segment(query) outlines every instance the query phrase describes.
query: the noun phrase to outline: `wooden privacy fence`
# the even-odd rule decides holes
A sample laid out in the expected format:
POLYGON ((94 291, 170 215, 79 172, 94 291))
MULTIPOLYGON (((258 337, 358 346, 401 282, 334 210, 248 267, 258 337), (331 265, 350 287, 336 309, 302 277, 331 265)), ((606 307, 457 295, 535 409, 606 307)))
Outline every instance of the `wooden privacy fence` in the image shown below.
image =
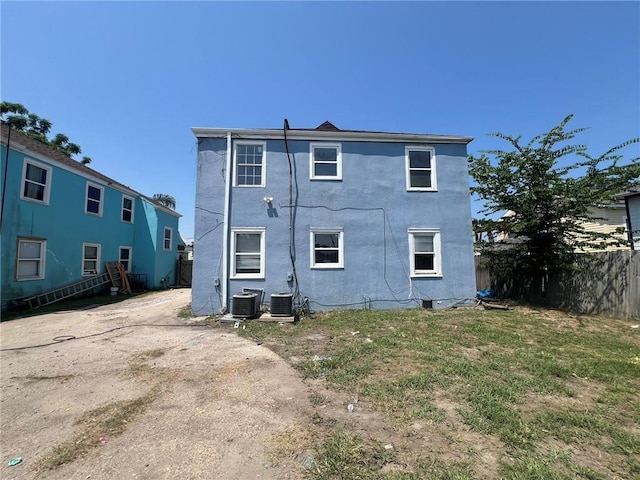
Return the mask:
MULTIPOLYGON (((525 300, 550 307, 563 309, 586 314, 604 314, 626 319, 640 319, 640 251, 627 250, 623 251, 605 252, 578 256, 576 271, 549 276, 543 290, 539 282, 532 282, 528 290, 525 300)), ((478 289, 493 287, 501 281, 492 275, 489 269, 480 266, 480 259, 476 256, 476 280, 478 289)), ((522 290, 515 286, 514 291, 522 290)))

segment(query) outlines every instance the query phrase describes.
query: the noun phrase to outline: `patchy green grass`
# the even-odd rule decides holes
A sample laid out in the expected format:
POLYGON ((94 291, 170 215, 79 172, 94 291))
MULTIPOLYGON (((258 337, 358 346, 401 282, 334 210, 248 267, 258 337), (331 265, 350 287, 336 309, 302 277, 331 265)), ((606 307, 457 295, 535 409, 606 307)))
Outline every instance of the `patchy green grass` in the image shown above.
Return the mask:
POLYGON ((193 316, 192 311, 192 307, 191 303, 188 303, 188 304, 181 308, 178 313, 178 317, 181 318, 192 318, 193 316))
POLYGON ((36 466, 37 470, 50 470, 71 462, 85 455, 94 448, 101 446, 101 439, 107 441, 123 433, 127 428, 129 423, 142 414, 156 397, 159 389, 154 388, 145 395, 131 400, 113 402, 86 413, 76 422, 77 429, 72 438, 54 446, 51 452, 40 459, 36 466))
MULTIPOLYGON (((629 323, 605 318, 577 317, 553 311, 521 309, 506 311, 452 310, 433 311, 413 310, 387 312, 352 311, 323 314, 291 326, 253 322, 237 332, 265 345, 290 362, 305 378, 324 379, 333 391, 351 393, 368 402, 385 418, 389 428, 409 436, 412 422, 426 422, 444 438, 455 437, 454 447, 463 461, 456 463, 435 453, 412 451, 409 446, 393 454, 404 458, 402 471, 384 471, 384 464, 395 461, 366 437, 345 435, 332 426, 320 447, 314 475, 318 478, 487 478, 487 460, 469 453, 486 440, 495 459, 495 476, 507 479, 640 478, 640 332, 630 328, 629 323)), ((319 398, 312 398, 314 404, 322 403, 319 398)))

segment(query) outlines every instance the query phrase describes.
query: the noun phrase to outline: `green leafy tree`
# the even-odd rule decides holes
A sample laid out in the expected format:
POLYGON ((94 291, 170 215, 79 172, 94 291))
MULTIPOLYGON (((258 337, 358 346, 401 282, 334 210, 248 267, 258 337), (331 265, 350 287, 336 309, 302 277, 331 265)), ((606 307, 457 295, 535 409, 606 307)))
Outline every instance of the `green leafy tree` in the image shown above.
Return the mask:
POLYGON ((176 201, 174 197, 170 195, 161 193, 157 193, 153 195, 153 200, 158 203, 170 209, 175 210, 176 206, 176 201))
MULTIPOLYGON (((52 122, 33 113, 30 113, 21 103, 0 102, 0 118, 12 127, 70 157, 81 154, 81 149, 79 145, 69 141, 69 137, 64 134, 58 133, 50 140, 48 136, 52 127, 52 122)), ((92 160, 88 157, 83 157, 80 163, 87 164, 92 160)))
POLYGON ((470 189, 485 203, 481 213, 488 217, 474 221, 475 232, 499 232, 507 242, 494 242, 486 238, 479 242, 481 253, 493 270, 504 277, 534 278, 573 268, 576 252, 588 249, 604 249, 608 245, 625 243, 614 234, 586 231, 584 223, 598 219, 594 217, 594 207, 608 204, 619 194, 640 184, 640 164, 637 158, 623 164, 619 151, 625 147, 640 142, 638 138, 627 141, 610 149, 602 155, 594 157, 589 154, 585 145, 568 143, 586 129, 564 130, 573 116, 568 116, 558 125, 545 134, 534 137, 529 143, 521 144, 521 138, 498 133, 491 135, 505 140, 511 149, 485 151, 479 156, 469 156, 470 173, 476 184, 470 189), (490 216, 507 211, 511 214, 497 219, 490 216))

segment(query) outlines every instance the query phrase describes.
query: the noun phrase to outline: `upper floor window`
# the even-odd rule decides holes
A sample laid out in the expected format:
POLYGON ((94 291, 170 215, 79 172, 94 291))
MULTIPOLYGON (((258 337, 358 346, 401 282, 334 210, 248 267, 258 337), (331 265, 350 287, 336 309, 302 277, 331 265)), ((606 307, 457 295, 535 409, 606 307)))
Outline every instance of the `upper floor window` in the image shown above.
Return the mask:
POLYGON ((25 158, 23 166, 22 185, 21 194, 20 198, 26 200, 39 202, 45 204, 49 204, 50 189, 51 181, 51 167, 34 161, 29 159, 25 158))
POLYGON ((419 147, 413 146, 405 148, 406 166, 406 176, 407 190, 422 191, 437 191, 435 150, 431 147, 419 147))
POLYGON ((172 239, 173 229, 169 227, 165 227, 164 230, 163 245, 163 249, 166 250, 171 250, 172 248, 172 239))
POLYGON ((97 275, 100 271, 100 263, 101 245, 99 244, 83 243, 82 272, 82 276, 97 275))
POLYGON ((15 276, 17 281, 32 280, 45 279, 45 268, 46 240, 42 239, 18 238, 17 259, 15 276))
POLYGON ((231 242, 231 251, 233 256, 232 265, 232 278, 265 278, 265 228, 238 228, 232 229, 231 242))
POLYGON ((235 168, 234 182, 234 186, 265 187, 265 160, 266 144, 262 142, 247 142, 245 143, 236 143, 235 148, 235 160, 234 164, 235 168))
POLYGON ((313 180, 342 180, 342 165, 341 144, 310 143, 310 178, 313 180))
POLYGON ((134 199, 131 197, 123 195, 122 200, 122 207, 121 218, 123 222, 133 223, 133 219, 134 199))
POLYGON ((313 228, 311 231, 311 268, 344 268, 343 237, 343 229, 313 228))
POLYGON ((409 236, 410 258, 410 269, 412 277, 427 276, 442 276, 440 245, 440 231, 437 229, 429 229, 411 228, 408 230, 409 236))
POLYGON ((96 214, 94 215, 102 216, 103 208, 103 199, 104 191, 103 187, 91 183, 87 183, 86 202, 85 209, 85 213, 96 214))

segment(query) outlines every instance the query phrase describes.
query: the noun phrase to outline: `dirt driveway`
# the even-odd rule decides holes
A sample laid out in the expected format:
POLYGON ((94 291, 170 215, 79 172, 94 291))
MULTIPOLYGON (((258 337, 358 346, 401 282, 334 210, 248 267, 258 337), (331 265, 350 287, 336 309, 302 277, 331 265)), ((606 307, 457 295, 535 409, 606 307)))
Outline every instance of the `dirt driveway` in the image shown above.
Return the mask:
POLYGON ((81 311, 64 311, 0 323, 2 390, 0 408, 2 462, 0 476, 5 479, 275 479, 303 477, 302 458, 283 457, 274 462, 273 450, 291 428, 308 422, 312 412, 307 389, 293 369, 271 351, 234 335, 230 330, 193 324, 202 319, 178 318, 179 310, 190 302, 190 290, 184 289, 153 293, 114 304, 81 311), (37 348, 8 350, 13 348, 51 343, 55 337, 68 336, 77 338, 37 348), (8 461, 21 456, 22 463, 9 467, 8 461))

